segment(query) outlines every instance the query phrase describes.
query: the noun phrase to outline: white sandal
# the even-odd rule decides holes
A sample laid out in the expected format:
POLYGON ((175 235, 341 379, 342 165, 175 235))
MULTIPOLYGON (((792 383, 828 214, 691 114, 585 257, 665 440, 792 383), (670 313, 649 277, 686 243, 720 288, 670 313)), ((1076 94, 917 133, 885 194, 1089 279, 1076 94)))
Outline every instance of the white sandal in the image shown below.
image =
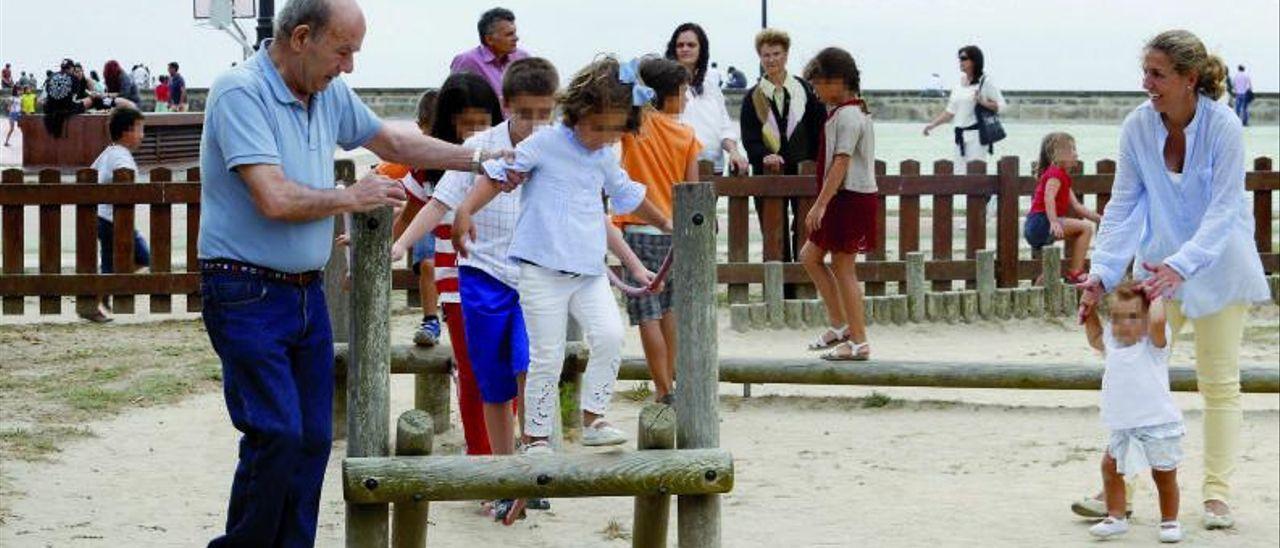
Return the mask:
POLYGON ((821 355, 821 359, 829 361, 866 361, 870 359, 870 346, 868 342, 856 343, 850 341, 846 341, 839 344, 832 350, 821 355), (848 348, 847 352, 842 351, 843 348, 848 348))
POLYGON ((849 340, 848 329, 846 325, 838 329, 829 328, 821 334, 812 342, 806 347, 811 351, 826 350, 845 342, 849 340))

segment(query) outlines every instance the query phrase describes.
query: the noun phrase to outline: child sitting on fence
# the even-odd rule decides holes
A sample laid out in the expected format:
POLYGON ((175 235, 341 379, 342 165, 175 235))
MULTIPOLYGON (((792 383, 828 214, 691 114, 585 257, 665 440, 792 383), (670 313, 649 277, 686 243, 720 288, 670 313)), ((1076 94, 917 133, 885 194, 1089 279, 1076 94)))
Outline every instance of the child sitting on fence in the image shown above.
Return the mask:
MULTIPOLYGON (((690 74, 674 61, 653 57, 632 61, 622 68, 633 77, 638 74, 637 84, 653 89, 654 96, 641 110, 642 121, 637 133, 624 135, 621 141, 621 159, 623 167, 632 178, 647 187, 646 198, 661 208, 664 215, 671 218, 673 187, 677 182, 698 180, 698 156, 702 147, 693 130, 678 120, 684 105, 690 74)), ((673 385, 676 346, 671 284, 666 284, 660 292, 627 296, 627 310, 631 325, 639 326, 641 340, 647 363, 654 382, 656 401, 669 403, 673 385)), ((672 248, 672 236, 634 215, 615 215, 612 221, 622 229, 627 244, 640 258, 648 270, 657 272, 672 248)), ((628 282, 636 283, 642 281, 629 277, 628 282)))
MULTIPOLYGON (((415 345, 428 347, 436 345, 442 332, 438 314, 439 306, 434 267, 436 244, 434 235, 427 234, 412 242, 411 268, 418 277, 418 287, 423 316, 418 329, 414 332, 413 341, 415 345)), ((426 173, 422 171, 415 172, 410 166, 388 162, 381 162, 373 169, 379 174, 400 182, 408 198, 404 207, 398 213, 393 224, 393 237, 398 237, 430 197, 434 181, 427 180, 426 173)), ((420 96, 417 107, 417 125, 424 134, 441 137, 432 130, 438 92, 430 89, 420 96)), ((482 108, 476 108, 473 116, 488 122, 491 114, 482 108)))
MULTIPOLYGON (((1074 137, 1064 132, 1052 132, 1042 139, 1037 167, 1038 181, 1031 207, 1024 224, 1024 238, 1033 249, 1039 249, 1057 240, 1067 240, 1070 247, 1070 261, 1066 278, 1070 283, 1082 283, 1087 277, 1084 268, 1085 258, 1095 231, 1094 223, 1100 222, 1100 216, 1082 205, 1071 190, 1072 180, 1068 171, 1079 165, 1074 137), (1065 216, 1071 210, 1088 220, 1069 218, 1065 216)), ((1056 276, 1058 273, 1043 273, 1056 276)))
POLYGON ((515 158, 485 162, 486 175, 456 211, 453 239, 458 252, 466 257, 466 238, 474 239, 472 215, 500 193, 499 181, 510 183, 523 182, 520 213, 508 255, 520 263, 519 296, 530 343, 530 361, 524 397, 526 453, 548 453, 558 395, 557 385, 564 362, 567 322, 570 315, 582 326, 591 352, 580 390, 583 421, 583 446, 624 444, 625 434, 604 420, 620 365, 623 327, 605 272, 606 224, 602 191, 617 213, 636 212, 644 221, 670 232, 670 222, 655 205, 645 199, 645 187, 631 180, 611 148, 624 133, 634 131, 638 123, 638 108, 649 100, 632 83, 620 80, 619 63, 611 57, 602 57, 577 73, 557 100, 562 112, 560 124, 542 128, 515 147, 515 158))
POLYGON ((805 68, 805 78, 813 83, 816 93, 828 107, 820 137, 817 176, 819 193, 805 220, 810 236, 801 251, 801 260, 826 306, 830 327, 808 346, 810 350, 833 349, 822 355, 823 359, 837 361, 869 359, 871 350, 866 335, 863 294, 856 275, 856 255, 874 250, 877 238, 876 227, 878 192, 874 171, 874 136, 873 125, 865 104, 860 98, 860 73, 854 59, 848 52, 838 48, 826 48, 817 54, 805 68), (823 261, 831 254, 831 268, 823 261))
MULTIPOLYGON (((132 154, 141 144, 144 132, 144 118, 141 112, 131 107, 117 107, 110 112, 108 126, 111 142, 100 154, 90 166, 97 171, 98 183, 111 183, 114 179, 114 171, 121 169, 137 172, 137 165, 132 154)), ((97 236, 100 252, 101 273, 116 273, 113 238, 114 231, 113 204, 98 204, 97 236)), ((150 253, 146 242, 138 230, 133 230, 134 246, 133 268, 140 269, 150 266, 150 253)), ((112 321, 104 312, 105 298, 100 296, 93 310, 78 310, 80 317, 96 323, 112 321)))
POLYGON ((1089 345, 1105 354, 1105 369, 1102 385, 1101 418, 1110 432, 1109 441, 1101 464, 1108 517, 1089 529, 1093 536, 1103 538, 1118 536, 1127 532, 1125 484, 1149 467, 1157 487, 1161 516, 1159 539, 1163 542, 1178 542, 1183 538, 1178 518, 1179 495, 1176 474, 1182 455, 1180 442, 1185 432, 1182 416, 1170 393, 1168 367, 1172 334, 1166 323, 1164 300, 1158 296, 1149 303, 1138 282, 1128 281, 1118 286, 1111 299, 1108 326, 1102 324, 1096 311, 1084 318, 1089 345))

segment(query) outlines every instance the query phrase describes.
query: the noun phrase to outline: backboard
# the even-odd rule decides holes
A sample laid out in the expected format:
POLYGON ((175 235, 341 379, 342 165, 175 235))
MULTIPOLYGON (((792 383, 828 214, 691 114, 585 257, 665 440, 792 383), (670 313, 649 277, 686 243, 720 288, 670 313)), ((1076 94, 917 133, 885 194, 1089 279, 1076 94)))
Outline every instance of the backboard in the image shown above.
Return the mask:
POLYGON ((193 18, 198 20, 215 19, 224 12, 228 4, 231 9, 231 18, 238 19, 246 19, 257 18, 256 0, 193 0, 193 18))

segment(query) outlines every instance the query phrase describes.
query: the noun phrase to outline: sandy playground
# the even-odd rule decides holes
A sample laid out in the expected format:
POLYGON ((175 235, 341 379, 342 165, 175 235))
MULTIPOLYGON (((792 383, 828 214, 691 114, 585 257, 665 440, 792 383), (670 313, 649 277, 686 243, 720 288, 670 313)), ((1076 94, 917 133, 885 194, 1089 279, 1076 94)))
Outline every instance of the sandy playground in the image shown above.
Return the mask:
MULTIPOLYGON (((1097 467, 1103 436, 1094 392, 904 389, 755 385, 752 398, 743 398, 739 384, 721 384, 721 444, 735 455, 736 485, 722 500, 724 546, 1071 546, 1088 544, 1087 524, 1068 513, 1068 503, 1099 485, 1097 467)), ((0 470, 0 545, 7 547, 80 546, 201 546, 222 529, 238 434, 228 422, 215 374, 170 404, 126 403, 119 415, 83 424, 89 431, 39 458, 6 458, 0 470)), ((1280 541, 1280 402, 1276 394, 1246 395, 1242 455, 1235 478, 1237 530, 1209 533, 1199 526, 1201 403, 1197 394, 1177 394, 1188 420, 1187 459, 1182 469, 1183 519, 1191 546, 1276 546, 1280 541)), ((1011 362, 1079 362, 1084 367, 1099 367, 1075 325, 1030 320, 1003 324, 872 326, 871 333, 876 358, 1011 362)), ((438 503, 431 505, 431 546, 630 546, 632 499, 553 499, 553 508, 506 529, 477 514, 477 503, 438 503)), ((78 350, 108 340, 117 345, 164 346, 176 360, 211 360, 198 320, 101 326, 0 326, 0 372, 10 378, 37 378, 56 364, 33 365, 32 355, 66 354, 68 363, 85 357, 78 350)), ((786 330, 733 334, 722 311, 719 347, 721 356, 800 356, 811 333, 786 330)), ((1274 366, 1280 362, 1280 331, 1276 306, 1254 309, 1241 362, 1274 366)), ((344 509, 339 479, 344 443, 334 445, 321 506, 318 546, 342 546, 344 509)), ((1135 530, 1114 545, 1149 545, 1155 543, 1157 515, 1153 489, 1147 482, 1136 495, 1135 530)), ((40 413, 43 403, 27 401, 11 382, 0 386, 0 425, 40 413)), ((622 382, 610 418, 633 434, 641 405, 626 393, 640 383, 622 382)), ((392 377, 392 416, 412 406, 410 377, 392 377)), ((407 341, 416 318, 403 312, 392 317, 394 341, 407 341)), ((437 439, 437 455, 460 452, 460 427, 437 439)), ((1175 347, 1175 364, 1190 364, 1190 333, 1184 333, 1175 347)), ((636 334, 630 331, 626 354, 641 352, 636 334)))

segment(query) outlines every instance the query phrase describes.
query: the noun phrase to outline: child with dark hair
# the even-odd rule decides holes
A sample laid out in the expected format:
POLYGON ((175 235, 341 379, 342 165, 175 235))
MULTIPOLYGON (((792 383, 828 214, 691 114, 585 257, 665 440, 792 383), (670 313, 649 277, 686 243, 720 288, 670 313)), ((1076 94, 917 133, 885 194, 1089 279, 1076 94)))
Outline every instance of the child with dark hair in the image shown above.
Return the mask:
MULTIPOLYGON (((119 107, 112 110, 109 117, 109 131, 111 142, 90 166, 97 171, 98 183, 112 183, 115 170, 125 169, 137 172, 138 168, 132 153, 142 142, 145 122, 142 112, 130 107, 119 107)), ((109 204, 98 204, 97 236, 100 251, 101 273, 118 272, 115 263, 113 237, 114 231, 113 206, 109 204)), ((150 253, 146 242, 138 231, 133 230, 134 250, 133 264, 136 269, 150 266, 150 253)), ((80 317, 99 324, 112 320, 104 312, 105 300, 100 296, 94 310, 78 310, 80 317)))
POLYGON ((508 255, 520 264, 519 298, 530 343, 530 361, 524 397, 526 453, 547 453, 558 396, 557 383, 563 366, 567 322, 570 315, 584 328, 591 355, 582 381, 580 406, 583 414, 583 446, 624 444, 626 435, 603 419, 611 398, 620 362, 623 328, 605 272, 604 255, 608 238, 602 192, 617 213, 635 212, 644 221, 670 233, 670 222, 655 205, 645 199, 645 186, 631 179, 610 147, 638 125, 638 110, 650 99, 613 57, 602 57, 578 72, 558 100, 562 113, 560 124, 540 129, 516 146, 514 159, 495 160, 484 163, 485 174, 456 212, 454 243, 462 257, 467 257, 465 235, 471 235, 474 214, 500 193, 499 182, 514 183, 523 181, 520 213, 508 255))
MULTIPOLYGON (((702 147, 693 129, 679 122, 690 80, 689 72, 675 61, 656 57, 630 62, 632 71, 637 64, 640 78, 637 82, 653 89, 653 98, 643 107, 640 127, 636 133, 624 135, 621 140, 621 161, 628 174, 635 180, 645 185, 647 199, 659 207, 669 219, 672 214, 673 186, 680 182, 698 180, 698 158, 702 147)), ((631 325, 639 327, 645 357, 655 385, 654 395, 657 401, 670 403, 674 380, 675 342, 675 319, 671 312, 672 287, 669 283, 659 292, 627 297, 627 310, 631 325)), ((622 229, 626 243, 638 256, 648 270, 657 272, 673 246, 671 235, 635 215, 615 215, 612 221, 622 229)), ((641 282, 629 274, 628 281, 641 282)))
POLYGON ((830 327, 808 346, 810 350, 834 349, 822 355, 823 359, 837 361, 870 359, 870 349, 865 329, 863 296, 856 274, 856 254, 875 250, 878 191, 874 173, 875 145, 873 126, 866 105, 860 97, 860 72, 852 56, 845 50, 833 47, 822 50, 808 63, 804 77, 813 84, 816 94, 828 107, 819 141, 817 175, 819 193, 804 222, 810 236, 800 252, 802 262, 827 307, 830 327), (832 266, 826 266, 825 258, 830 253, 832 266))
POLYGON ((1140 284, 1131 280, 1119 284, 1110 300, 1109 323, 1103 325, 1095 309, 1084 318, 1089 345, 1104 354, 1105 370, 1103 374, 1101 416, 1111 435, 1101 465, 1107 514, 1107 518, 1088 529, 1091 535, 1102 539, 1122 535, 1130 529, 1126 514, 1126 483, 1149 468, 1157 488, 1161 519, 1157 535, 1161 542, 1178 542, 1184 537, 1178 520, 1179 494, 1177 468, 1182 459, 1181 439, 1185 434, 1183 417, 1170 392, 1168 365, 1172 332, 1166 321, 1165 301, 1157 296, 1149 301, 1140 284))

